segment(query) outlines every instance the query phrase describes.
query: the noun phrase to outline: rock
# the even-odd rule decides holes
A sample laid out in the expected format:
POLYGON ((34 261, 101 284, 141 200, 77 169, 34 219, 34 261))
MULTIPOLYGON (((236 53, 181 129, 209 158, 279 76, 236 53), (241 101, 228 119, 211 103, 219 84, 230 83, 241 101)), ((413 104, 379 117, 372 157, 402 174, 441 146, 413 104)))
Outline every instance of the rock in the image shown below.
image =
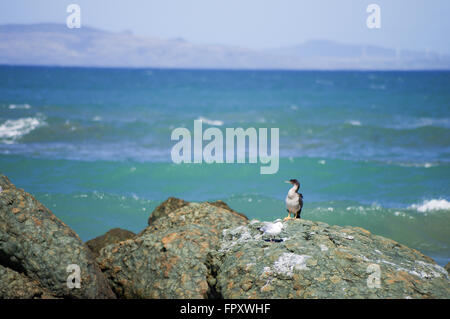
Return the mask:
POLYGON ((170 197, 165 201, 158 206, 154 210, 151 214, 148 220, 148 225, 150 225, 159 218, 166 215, 168 213, 177 210, 177 209, 187 205, 189 203, 183 200, 174 197, 170 197))
POLYGON ((4 176, 0 174, 0 186, 3 190, 0 194, 0 264, 3 268, 1 275, 0 286, 2 291, 22 282, 25 286, 22 296, 27 297, 35 297, 41 293, 37 291, 42 288, 42 296, 47 291, 53 296, 58 297, 81 298, 116 298, 104 276, 95 262, 93 254, 83 243, 77 234, 73 231, 31 195, 16 187, 4 176), (79 266, 81 271, 81 288, 68 289, 67 280, 69 274, 66 268, 73 263, 79 266))
MULTIPOLYGON (((158 218, 165 216, 174 211, 189 204, 189 202, 177 198, 171 197, 165 201, 158 206, 151 214, 148 221, 148 225, 152 225, 158 218)), ((206 202, 209 204, 229 211, 239 215, 246 220, 247 218, 245 215, 237 212, 230 208, 225 202, 220 200, 213 202, 206 202)))
POLYGON ((124 298, 207 298, 216 296, 215 287, 215 275, 209 267, 209 253, 218 249, 220 245, 223 230, 247 224, 247 219, 236 213, 207 203, 189 203, 176 210, 167 212, 156 220, 135 238, 114 245, 110 245, 101 250, 98 260, 100 267, 110 281, 111 285, 118 296, 124 298))
POLYGON ((206 203, 189 203, 181 208, 174 211, 166 212, 164 216, 157 219, 141 233, 163 229, 168 229, 189 224, 195 224, 205 226, 212 228, 214 232, 218 233, 218 239, 220 239, 220 234, 222 230, 248 222, 247 217, 230 209, 225 209, 214 203, 204 202, 206 203))
POLYGON ((107 245, 116 243, 130 239, 134 238, 136 236, 133 232, 119 228, 113 228, 103 235, 90 240, 85 243, 97 257, 101 249, 107 245))
POLYGON ((31 280, 24 275, 13 270, 0 265, 0 276, 1 280, 0 289, 0 299, 36 299, 53 298, 50 292, 44 288, 40 286, 39 282, 31 280))
POLYGON ((446 272, 449 272, 450 274, 450 262, 446 264, 444 268, 448 271, 446 272))
POLYGON ((216 292, 223 298, 409 298, 450 298, 449 278, 447 272, 430 258, 416 251, 389 239, 374 235, 363 228, 331 226, 324 223, 298 219, 284 222, 284 228, 275 242, 269 242, 258 229, 264 225, 257 221, 252 221, 248 225, 226 230, 219 251, 210 253, 210 268, 216 269, 216 292))
POLYGON ((222 202, 189 203, 172 197, 159 206, 149 219, 149 226, 137 235, 117 228, 89 242, 91 249, 99 254, 96 263, 92 252, 73 231, 30 195, 12 185, 5 176, 0 176, 0 298, 115 298, 115 293, 122 298, 255 298, 263 299, 282 298, 450 298, 449 273, 430 258, 415 250, 383 237, 374 235, 362 228, 333 226, 323 223, 299 219, 284 221, 282 231, 272 240, 259 229, 265 224, 256 220, 251 221, 222 202), (77 264, 81 270, 81 289, 68 289, 67 284, 67 265, 77 264))

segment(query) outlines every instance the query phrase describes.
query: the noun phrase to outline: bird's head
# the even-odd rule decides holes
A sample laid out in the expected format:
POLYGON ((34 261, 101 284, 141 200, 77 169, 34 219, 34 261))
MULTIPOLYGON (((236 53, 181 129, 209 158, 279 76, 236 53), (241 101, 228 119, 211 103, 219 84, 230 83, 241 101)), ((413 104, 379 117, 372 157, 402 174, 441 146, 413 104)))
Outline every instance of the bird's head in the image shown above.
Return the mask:
POLYGON ((291 179, 287 181, 284 182, 287 183, 300 187, 300 184, 297 179, 291 179))

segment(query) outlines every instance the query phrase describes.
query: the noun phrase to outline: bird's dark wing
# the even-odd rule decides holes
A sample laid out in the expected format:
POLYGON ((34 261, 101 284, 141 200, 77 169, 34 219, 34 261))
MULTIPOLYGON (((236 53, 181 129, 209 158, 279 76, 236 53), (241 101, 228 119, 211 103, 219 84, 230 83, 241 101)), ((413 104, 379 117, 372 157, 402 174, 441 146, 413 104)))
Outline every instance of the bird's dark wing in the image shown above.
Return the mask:
POLYGON ((300 193, 298 199, 299 203, 299 207, 300 207, 298 212, 296 214, 296 218, 300 218, 301 210, 302 212, 303 202, 303 195, 301 194, 300 193))

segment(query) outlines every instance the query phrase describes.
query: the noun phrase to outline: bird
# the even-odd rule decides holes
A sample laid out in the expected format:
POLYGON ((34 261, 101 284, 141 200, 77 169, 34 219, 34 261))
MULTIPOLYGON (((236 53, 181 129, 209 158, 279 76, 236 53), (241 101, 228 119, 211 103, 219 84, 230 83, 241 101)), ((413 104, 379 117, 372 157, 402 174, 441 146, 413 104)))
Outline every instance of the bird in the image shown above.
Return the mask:
POLYGON ((270 241, 272 242, 274 237, 279 234, 282 230, 283 226, 282 222, 279 221, 274 223, 268 222, 264 222, 265 225, 259 229, 265 234, 272 236, 271 240, 270 241))
POLYGON ((300 193, 298 193, 299 187, 300 189, 300 184, 297 179, 291 179, 287 181, 284 182, 292 184, 293 185, 288 192, 288 193, 285 200, 286 206, 287 212, 288 210, 288 215, 285 219, 290 219, 291 213, 294 214, 295 218, 300 218, 301 211, 303 206, 303 195, 300 193))

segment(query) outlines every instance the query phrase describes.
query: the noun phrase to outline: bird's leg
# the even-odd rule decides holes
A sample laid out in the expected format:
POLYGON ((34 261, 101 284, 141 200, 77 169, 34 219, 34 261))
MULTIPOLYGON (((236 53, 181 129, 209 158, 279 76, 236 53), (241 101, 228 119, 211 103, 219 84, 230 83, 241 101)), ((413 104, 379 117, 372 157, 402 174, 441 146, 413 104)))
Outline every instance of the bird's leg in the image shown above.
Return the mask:
POLYGON ((291 216, 291 211, 292 210, 288 209, 288 216, 283 220, 287 220, 291 219, 290 214, 291 216))

